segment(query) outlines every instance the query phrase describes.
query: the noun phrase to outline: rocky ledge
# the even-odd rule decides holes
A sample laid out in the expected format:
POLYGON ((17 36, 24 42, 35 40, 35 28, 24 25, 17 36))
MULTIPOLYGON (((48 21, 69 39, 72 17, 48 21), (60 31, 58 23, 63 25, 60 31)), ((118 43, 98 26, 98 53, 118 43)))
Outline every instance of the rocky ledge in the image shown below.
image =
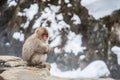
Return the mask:
POLYGON ((54 76, 51 75, 49 70, 46 68, 42 68, 42 69, 34 67, 30 67, 26 66, 26 62, 21 59, 21 58, 13 56, 0 56, 0 80, 113 80, 115 79, 108 78, 104 78, 88 79, 76 79, 66 78, 62 78, 54 76))

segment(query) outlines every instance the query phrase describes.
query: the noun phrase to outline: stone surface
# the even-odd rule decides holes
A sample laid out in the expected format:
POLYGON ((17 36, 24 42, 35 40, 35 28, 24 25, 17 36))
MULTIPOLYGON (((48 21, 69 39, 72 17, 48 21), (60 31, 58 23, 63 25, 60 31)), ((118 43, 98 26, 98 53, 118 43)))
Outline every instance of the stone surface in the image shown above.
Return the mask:
POLYGON ((0 56, 0 61, 6 61, 4 62, 11 61, 22 60, 22 59, 18 57, 12 56, 2 55, 4 56, 0 56))
POLYGON ((40 69, 33 67, 15 67, 17 68, 12 68, 8 70, 3 72, 1 75, 5 80, 115 80, 110 78, 102 79, 104 78, 98 79, 99 78, 93 79, 78 79, 64 78, 57 77, 50 75, 50 73, 48 69, 42 68, 44 69, 40 69))
POLYGON ((21 59, 21 58, 13 56, 0 56, 0 66, 3 67, 11 67, 22 66, 26 65, 26 62, 21 59))
POLYGON ((4 71, 1 75, 5 80, 41 80, 50 75, 49 71, 47 70, 49 69, 40 69, 33 67, 15 67, 17 68, 13 68, 6 70, 8 71, 4 71))
POLYGON ((1 71, 0 74, 1 72, 0 76, 0 80, 3 80, 2 78, 4 78, 4 80, 109 80, 113 80, 115 79, 108 78, 104 78, 88 79, 78 79, 64 78, 56 77, 51 75, 49 69, 45 68, 40 68, 42 69, 34 67, 29 67, 25 65, 25 63, 21 58, 12 56, 0 56, 0 61, 5 63, 1 65, 3 66, 1 67, 0 68, 1 71), (8 66, 6 67, 5 65, 7 64, 8 66))

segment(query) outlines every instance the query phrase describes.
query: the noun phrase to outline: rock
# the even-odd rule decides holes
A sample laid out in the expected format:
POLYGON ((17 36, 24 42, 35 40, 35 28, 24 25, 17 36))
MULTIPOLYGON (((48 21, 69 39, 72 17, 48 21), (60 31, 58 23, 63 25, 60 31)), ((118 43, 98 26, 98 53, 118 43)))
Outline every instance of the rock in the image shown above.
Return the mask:
POLYGON ((26 64, 26 62, 21 59, 21 58, 13 56, 0 56, 0 73, 1 73, 6 70, 12 67, 23 66, 27 65, 26 64))
POLYGON ((11 61, 22 60, 21 58, 13 56, 8 56, 4 55, 6 56, 0 56, 0 61, 6 61, 4 62, 11 61))
POLYGON ((21 59, 21 58, 13 56, 0 56, 0 73, 1 73, 6 70, 12 67, 23 66, 27 65, 26 64, 26 62, 21 59))
POLYGON ((1 75, 5 80, 115 80, 113 79, 107 78, 109 79, 105 78, 107 79, 101 79, 103 78, 99 79, 78 79, 64 78, 57 77, 50 75, 50 74, 49 70, 45 68, 41 69, 40 69, 33 67, 18 67, 16 68, 12 68, 8 70, 3 72, 1 75))
POLYGON ((5 80, 42 80, 46 77, 50 75, 49 70, 44 68, 45 69, 41 69, 33 67, 14 67, 16 68, 12 68, 3 72, 1 75, 5 80))
POLYGON ((66 78, 62 78, 54 76, 51 75, 49 69, 47 68, 42 68, 30 67, 26 66, 26 64, 21 58, 12 56, 0 56, 0 61, 3 62, 4 62, 1 66, 3 67, 0 67, 1 74, 0 75, 0 80, 113 80, 115 79, 108 78, 102 79, 104 78, 97 79, 99 78, 95 79, 76 79, 66 78), (7 65, 9 66, 6 66, 7 65))
POLYGON ((0 56, 0 66, 8 66, 6 67, 10 66, 9 67, 22 66, 26 65, 26 62, 21 59, 21 58, 13 56, 0 56))

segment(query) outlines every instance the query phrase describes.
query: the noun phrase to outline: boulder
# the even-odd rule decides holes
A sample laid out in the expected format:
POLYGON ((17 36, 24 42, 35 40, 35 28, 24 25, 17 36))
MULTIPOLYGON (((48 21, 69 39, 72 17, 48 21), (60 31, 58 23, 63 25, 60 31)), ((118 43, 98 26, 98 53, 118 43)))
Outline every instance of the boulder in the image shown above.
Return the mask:
POLYGON ((0 80, 115 80, 110 78, 107 78, 103 79, 105 78, 90 79, 76 79, 66 78, 62 78, 54 76, 51 75, 49 70, 48 68, 44 68, 30 67, 26 65, 26 62, 21 59, 21 58, 13 56, 0 56, 0 67, 1 65, 0 69, 1 73, 0 71, 1 74, 0 75, 0 80))

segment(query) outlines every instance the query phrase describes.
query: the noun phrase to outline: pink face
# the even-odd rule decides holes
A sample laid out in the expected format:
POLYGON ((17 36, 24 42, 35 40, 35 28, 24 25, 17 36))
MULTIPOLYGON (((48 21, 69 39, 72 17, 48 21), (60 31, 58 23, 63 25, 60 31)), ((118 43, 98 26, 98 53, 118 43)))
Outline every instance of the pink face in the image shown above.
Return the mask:
POLYGON ((43 33, 42 36, 42 37, 45 42, 48 38, 48 34, 43 33))

